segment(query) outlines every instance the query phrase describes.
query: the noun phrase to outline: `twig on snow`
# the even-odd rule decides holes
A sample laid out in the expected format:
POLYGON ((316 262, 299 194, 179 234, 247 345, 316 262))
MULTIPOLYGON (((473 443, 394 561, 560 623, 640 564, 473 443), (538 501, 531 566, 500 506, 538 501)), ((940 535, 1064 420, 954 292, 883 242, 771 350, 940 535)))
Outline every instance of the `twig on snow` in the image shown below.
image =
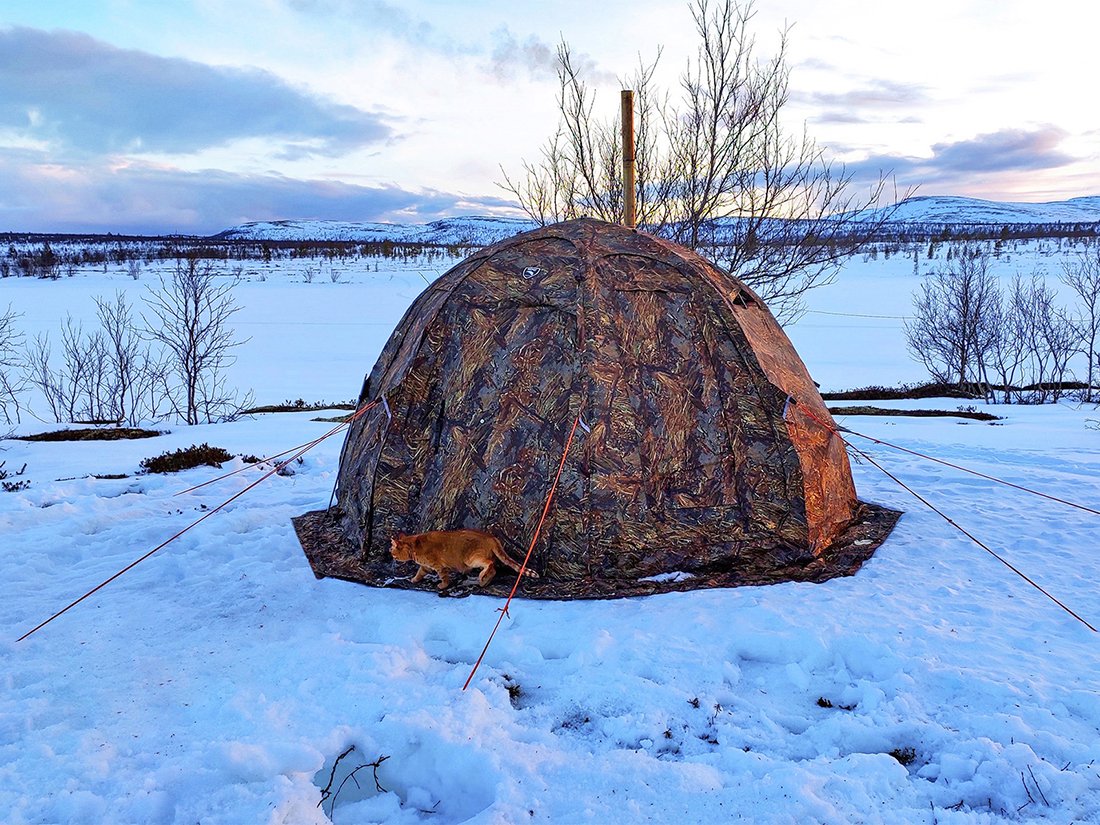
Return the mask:
POLYGON ((1038 782, 1030 765, 1028 765, 1027 768, 1033 782, 1043 801, 1044 805, 1050 808, 1050 804, 1047 799, 1038 782))

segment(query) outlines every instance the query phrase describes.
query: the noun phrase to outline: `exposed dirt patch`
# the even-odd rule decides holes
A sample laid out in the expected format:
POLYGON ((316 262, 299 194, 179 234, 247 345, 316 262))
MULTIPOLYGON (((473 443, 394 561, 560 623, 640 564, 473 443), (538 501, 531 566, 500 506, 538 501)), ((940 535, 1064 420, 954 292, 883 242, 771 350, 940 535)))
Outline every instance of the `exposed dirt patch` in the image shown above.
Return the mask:
POLYGON ((860 401, 865 400, 899 400, 933 398, 959 398, 970 399, 982 397, 978 393, 969 391, 956 385, 939 383, 928 383, 912 385, 907 384, 896 387, 871 386, 837 392, 820 393, 825 401, 842 400, 860 401))
POLYGON ((984 412, 973 410, 957 410, 953 411, 932 409, 892 409, 870 406, 848 406, 846 407, 829 407, 830 413, 834 416, 852 416, 856 415, 871 416, 941 417, 951 417, 964 418, 981 421, 993 421, 1002 420, 1003 417, 984 412))
POLYGON ((25 436, 15 436, 13 439, 32 442, 91 441, 106 441, 151 438, 166 434, 162 431, 147 430, 139 428, 119 427, 87 428, 57 430, 25 436))

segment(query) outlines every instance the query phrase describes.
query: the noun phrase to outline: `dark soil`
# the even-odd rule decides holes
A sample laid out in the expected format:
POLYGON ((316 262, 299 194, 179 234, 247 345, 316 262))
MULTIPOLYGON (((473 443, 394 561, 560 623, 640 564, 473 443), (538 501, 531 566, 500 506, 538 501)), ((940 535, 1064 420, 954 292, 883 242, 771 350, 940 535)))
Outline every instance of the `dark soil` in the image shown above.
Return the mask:
POLYGON ((866 387, 838 392, 820 393, 825 401, 839 400, 894 400, 936 398, 956 398, 969 399, 982 398, 980 394, 972 392, 953 384, 927 383, 914 385, 902 385, 898 387, 886 387, 874 385, 866 387))
POLYGON ((108 428, 88 428, 57 430, 25 436, 16 436, 15 440, 34 442, 87 441, 93 441, 97 440, 106 441, 149 438, 163 435, 163 431, 156 431, 137 428, 117 427, 108 428))
POLYGON ((954 411, 930 409, 892 409, 870 406, 850 406, 848 407, 829 407, 830 413, 834 416, 851 416, 855 415, 872 416, 944 417, 951 417, 964 418, 981 421, 991 421, 1002 420, 1003 417, 984 412, 969 410, 958 410, 954 411))

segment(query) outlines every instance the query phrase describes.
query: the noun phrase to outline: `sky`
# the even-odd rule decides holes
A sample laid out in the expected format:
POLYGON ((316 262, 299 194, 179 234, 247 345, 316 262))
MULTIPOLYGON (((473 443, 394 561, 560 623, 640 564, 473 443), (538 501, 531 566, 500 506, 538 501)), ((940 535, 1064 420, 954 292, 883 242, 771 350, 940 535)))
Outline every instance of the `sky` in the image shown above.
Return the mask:
MULTIPOLYGON (((602 110, 615 117, 622 78, 660 51, 659 80, 670 90, 697 45, 689 7, 679 0, 483 0, 165 0, 3 0, 0 4, 0 231, 211 234, 247 221, 312 219, 419 222, 460 215, 518 215, 513 197, 498 184, 537 154, 556 124, 554 50, 563 39, 589 70, 602 110)), ((1038 203, 1100 193, 1100 124, 1095 117, 1095 78, 1100 76, 1100 5, 1069 0, 928 0, 920 5, 868 0, 758 0, 751 28, 761 57, 773 54, 785 29, 791 78, 785 124, 794 134, 805 130, 862 185, 891 172, 900 191, 1038 203)))

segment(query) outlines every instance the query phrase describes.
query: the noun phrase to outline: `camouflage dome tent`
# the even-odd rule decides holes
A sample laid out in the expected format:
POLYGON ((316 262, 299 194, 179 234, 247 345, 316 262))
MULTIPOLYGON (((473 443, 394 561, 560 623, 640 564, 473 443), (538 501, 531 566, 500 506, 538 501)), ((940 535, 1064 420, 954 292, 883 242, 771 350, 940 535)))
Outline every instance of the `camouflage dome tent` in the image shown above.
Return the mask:
MULTIPOLYGON (((541 578, 522 582, 521 595, 552 598, 611 597, 669 590, 793 580, 820 580, 854 572, 888 534, 899 514, 857 501, 844 445, 821 425, 832 420, 803 364, 772 315, 751 290, 689 250, 638 231, 584 218, 516 236, 470 256, 427 288, 407 311, 364 384, 359 404, 384 397, 387 401, 353 423, 343 447, 335 508, 300 515, 294 522, 315 574, 377 584, 406 573, 388 554, 393 534, 472 527, 497 534, 513 557, 522 558, 537 523, 571 425, 579 413, 589 430, 578 430, 531 565, 541 578)), ((514 575, 503 569, 486 591, 505 594, 514 575)))

